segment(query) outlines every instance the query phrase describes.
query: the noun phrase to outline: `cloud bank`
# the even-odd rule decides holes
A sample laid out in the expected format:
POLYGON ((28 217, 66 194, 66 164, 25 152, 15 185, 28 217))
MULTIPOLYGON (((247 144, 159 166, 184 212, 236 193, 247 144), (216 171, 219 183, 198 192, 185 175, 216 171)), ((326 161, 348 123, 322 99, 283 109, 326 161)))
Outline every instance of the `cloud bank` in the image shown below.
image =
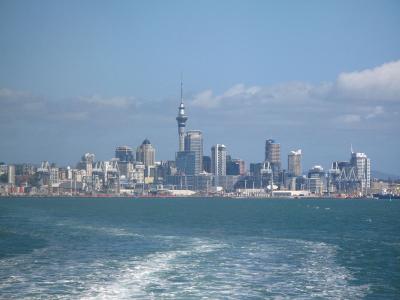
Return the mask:
POLYGON ((352 124, 384 117, 389 118, 398 113, 400 106, 400 61, 394 61, 375 68, 359 71, 339 74, 335 82, 328 82, 317 85, 301 82, 293 82, 272 86, 246 86, 242 84, 235 85, 218 96, 210 89, 200 92, 193 96, 189 104, 200 109, 213 110, 230 110, 235 109, 239 111, 251 107, 253 116, 279 110, 282 116, 296 112, 309 115, 309 117, 317 117, 323 115, 325 120, 347 124, 352 124))
MULTIPOLYGON (((381 143, 391 143, 393 149, 400 146, 393 137, 397 136, 400 125, 400 61, 394 61, 374 68, 339 74, 335 81, 315 84, 300 81, 283 83, 278 85, 247 85, 239 83, 218 94, 210 88, 191 95, 185 95, 187 110, 189 116, 188 129, 202 129, 205 137, 205 154, 210 145, 219 142, 224 143, 237 150, 241 157, 250 161, 262 160, 263 138, 278 138, 283 144, 292 142, 294 148, 303 147, 306 154, 328 144, 330 148, 311 155, 319 159, 327 159, 324 153, 337 151, 336 144, 330 141, 361 142, 373 149, 376 144, 375 139, 381 139, 381 143), (260 144, 249 148, 257 140, 260 144), (324 141, 319 146, 316 141, 324 141), (309 143, 310 149, 305 148, 309 143)), ((26 155, 27 151, 15 152, 22 145, 30 145, 30 153, 41 153, 40 159, 45 159, 52 154, 56 156, 61 155, 53 151, 54 147, 76 158, 86 151, 94 151, 106 154, 108 159, 117 144, 135 144, 148 136, 159 148, 158 154, 164 159, 173 158, 176 147, 176 123, 175 119, 178 99, 139 100, 133 95, 105 96, 100 94, 79 96, 63 99, 52 99, 46 96, 34 95, 29 92, 0 88, 0 138, 3 142, 1 156, 12 157, 10 153, 21 156, 26 155)), ((38 159, 34 157, 28 160, 38 159)))

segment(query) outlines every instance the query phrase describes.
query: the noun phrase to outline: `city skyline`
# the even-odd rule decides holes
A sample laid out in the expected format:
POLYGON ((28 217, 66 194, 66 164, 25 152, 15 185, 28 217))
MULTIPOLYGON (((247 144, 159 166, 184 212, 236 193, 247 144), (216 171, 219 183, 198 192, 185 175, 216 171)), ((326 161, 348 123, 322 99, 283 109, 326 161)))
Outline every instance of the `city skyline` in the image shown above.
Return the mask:
POLYGON ((179 103, 179 75, 183 72, 185 86, 183 96, 189 118, 186 127, 203 131, 205 154, 209 154, 212 145, 225 144, 232 157, 244 159, 247 163, 263 161, 263 145, 266 139, 273 138, 281 145, 282 159, 293 149, 303 149, 302 163, 304 171, 321 164, 326 170, 332 161, 348 159, 351 143, 355 150, 367 153, 373 162, 372 169, 399 175, 400 163, 397 158, 400 145, 396 137, 399 126, 400 70, 399 5, 397 1, 369 2, 342 2, 289 4, 278 4, 269 2, 201 4, 186 4, 182 2, 159 3, 160 12, 145 4, 122 2, 120 6, 109 4, 96 5, 90 1, 77 8, 77 1, 56 5, 45 1, 46 10, 41 10, 32 2, 5 1, 0 4, 0 32, 4 38, 0 42, 0 65, 1 141, 0 160, 9 163, 52 161, 60 165, 72 165, 85 152, 95 153, 99 160, 110 159, 116 146, 127 145, 136 148, 147 137, 157 150, 157 160, 173 159, 176 151, 176 108, 179 103), (153 24, 146 17, 152 15, 153 24))

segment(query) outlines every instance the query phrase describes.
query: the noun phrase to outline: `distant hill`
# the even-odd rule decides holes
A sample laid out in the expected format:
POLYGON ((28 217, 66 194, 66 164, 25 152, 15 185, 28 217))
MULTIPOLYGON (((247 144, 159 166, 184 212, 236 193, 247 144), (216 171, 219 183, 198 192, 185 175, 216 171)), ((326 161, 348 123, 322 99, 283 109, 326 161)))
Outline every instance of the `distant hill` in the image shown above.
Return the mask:
POLYGON ((398 180, 400 179, 400 175, 387 174, 387 173, 382 172, 374 170, 371 171, 371 176, 372 178, 376 178, 384 180, 392 179, 393 180, 398 180))

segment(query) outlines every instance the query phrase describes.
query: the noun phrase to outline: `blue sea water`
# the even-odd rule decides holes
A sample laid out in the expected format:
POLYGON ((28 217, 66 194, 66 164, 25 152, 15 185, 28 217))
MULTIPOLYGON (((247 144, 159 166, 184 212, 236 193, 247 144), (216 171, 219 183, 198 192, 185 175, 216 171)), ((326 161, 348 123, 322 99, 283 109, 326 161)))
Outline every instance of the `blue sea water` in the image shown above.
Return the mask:
POLYGON ((400 299, 400 201, 354 200, 285 200, 188 198, 184 199, 70 198, 1 198, 0 203, 0 298, 5 299, 400 299))

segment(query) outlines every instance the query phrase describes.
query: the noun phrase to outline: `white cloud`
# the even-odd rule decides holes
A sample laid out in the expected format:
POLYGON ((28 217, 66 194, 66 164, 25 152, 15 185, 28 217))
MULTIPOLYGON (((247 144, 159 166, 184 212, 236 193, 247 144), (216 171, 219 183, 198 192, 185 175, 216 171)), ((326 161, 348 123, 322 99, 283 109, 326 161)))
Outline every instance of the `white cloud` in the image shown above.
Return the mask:
POLYGON ((221 94, 219 95, 214 95, 213 91, 210 89, 203 91, 195 95, 190 102, 190 105, 203 108, 217 108, 223 105, 238 105, 242 106, 247 105, 261 105, 269 103, 301 103, 314 97, 319 91, 309 84, 300 82, 292 82, 285 84, 264 87, 256 86, 251 86, 247 87, 241 83, 233 86, 221 94))
POLYGON ((335 117, 335 121, 337 121, 341 123, 347 123, 345 124, 353 123, 357 123, 361 121, 361 116, 356 114, 343 114, 345 115, 341 115, 336 118, 335 117))
POLYGON ((4 88, 0 88, 0 114, 9 118, 13 117, 14 114, 20 116, 25 114, 26 115, 45 113, 46 101, 39 97, 24 91, 15 90, 4 88))
POLYGON ((89 104, 101 107, 126 108, 133 104, 134 104, 134 98, 132 97, 112 97, 108 98, 97 95, 92 95, 94 96, 86 97, 80 97, 81 101, 89 104))
POLYGON ((384 64, 378 67, 357 72, 341 73, 335 81, 318 84, 311 84, 304 82, 292 82, 267 86, 247 86, 241 83, 233 86, 220 94, 216 94, 210 89, 198 93, 189 101, 189 105, 209 110, 214 110, 225 117, 237 118, 245 114, 250 116, 254 119, 258 118, 271 125, 274 117, 278 117, 306 124, 310 122, 324 124, 325 120, 347 124, 371 122, 377 118, 393 119, 393 115, 387 112, 397 110, 400 102, 400 60, 398 61, 384 64))
POLYGON ((370 119, 375 118, 380 115, 384 114, 385 112, 384 108, 381 106, 376 106, 368 109, 369 111, 365 117, 366 119, 370 119))
POLYGON ((195 95, 194 98, 190 101, 191 105, 199 107, 207 108, 211 108, 219 106, 219 101, 213 94, 212 90, 206 90, 202 92, 195 95))
POLYGON ((17 98, 26 97, 30 96, 30 94, 22 91, 13 90, 5 88, 0 88, 0 99, 4 99, 17 98))
POLYGON ((58 119, 59 118, 71 121, 82 121, 87 120, 89 116, 88 112, 82 111, 78 112, 68 112, 55 115, 54 117, 58 119))
POLYGON ((344 73, 340 74, 337 79, 336 86, 337 91, 344 96, 351 99, 360 100, 385 101, 400 101, 400 61, 390 62, 377 67, 356 72, 344 73))

